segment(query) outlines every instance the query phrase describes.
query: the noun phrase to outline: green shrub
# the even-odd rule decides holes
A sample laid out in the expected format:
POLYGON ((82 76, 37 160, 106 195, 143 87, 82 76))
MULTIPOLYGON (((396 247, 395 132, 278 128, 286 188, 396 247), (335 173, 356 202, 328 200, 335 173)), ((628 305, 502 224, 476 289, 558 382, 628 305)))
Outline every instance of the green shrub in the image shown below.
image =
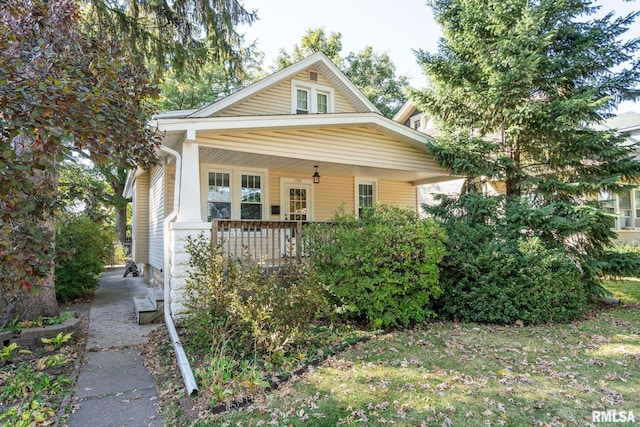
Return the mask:
POLYGON ((640 277, 640 245, 635 242, 619 242, 604 250, 608 262, 601 267, 600 276, 617 279, 625 277, 640 277))
POLYGON ((112 258, 111 262, 116 265, 121 265, 126 264, 128 255, 130 255, 127 247, 120 243, 116 243, 118 244, 113 245, 112 252, 113 250, 112 258))
POLYGON ((247 257, 240 259, 223 256, 219 248, 202 235, 188 240, 186 248, 190 256, 190 265, 185 295, 185 306, 190 310, 182 322, 191 333, 189 345, 194 348, 206 349, 219 347, 221 339, 236 342, 236 348, 229 349, 235 354, 252 352, 265 358, 271 362, 282 357, 289 345, 293 344, 310 325, 315 320, 326 311, 327 302, 312 267, 306 263, 288 265, 277 273, 267 276, 257 262, 247 257))
POLYGON ((96 288, 100 275, 104 270, 104 266, 111 252, 112 233, 103 226, 95 223, 89 218, 80 216, 66 221, 58 226, 56 241, 56 255, 55 286, 57 299, 62 302, 85 296, 96 288))
POLYGON ((513 206, 506 208, 498 198, 488 199, 478 195, 469 195, 446 207, 448 215, 442 216, 449 238, 447 245, 448 253, 441 265, 441 285, 443 289, 443 296, 439 302, 439 313, 446 318, 469 321, 510 324, 520 321, 527 324, 569 321, 584 315, 588 309, 591 296, 588 286, 575 262, 560 245, 549 244, 518 224, 523 215, 522 209, 513 206))
POLYGON ((336 214, 332 224, 317 224, 304 229, 307 237, 305 243, 320 279, 325 283, 340 316, 347 319, 355 319, 366 322, 371 328, 378 328, 409 324, 422 321, 435 315, 432 309, 433 300, 441 294, 438 284, 439 272, 437 265, 445 254, 445 236, 442 228, 433 221, 420 219, 414 211, 383 205, 378 205, 364 212, 361 218, 342 212, 336 214))

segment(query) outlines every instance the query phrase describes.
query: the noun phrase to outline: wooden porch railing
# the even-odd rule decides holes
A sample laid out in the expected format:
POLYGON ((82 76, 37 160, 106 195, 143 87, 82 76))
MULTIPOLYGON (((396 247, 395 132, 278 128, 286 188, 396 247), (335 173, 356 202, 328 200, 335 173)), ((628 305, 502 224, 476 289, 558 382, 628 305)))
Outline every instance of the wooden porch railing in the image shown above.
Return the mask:
POLYGON ((299 262, 303 255, 303 244, 302 240, 303 226, 309 222, 295 221, 268 221, 246 220, 212 220, 212 242, 218 245, 226 256, 241 258, 251 258, 263 266, 268 272, 286 265, 299 262))

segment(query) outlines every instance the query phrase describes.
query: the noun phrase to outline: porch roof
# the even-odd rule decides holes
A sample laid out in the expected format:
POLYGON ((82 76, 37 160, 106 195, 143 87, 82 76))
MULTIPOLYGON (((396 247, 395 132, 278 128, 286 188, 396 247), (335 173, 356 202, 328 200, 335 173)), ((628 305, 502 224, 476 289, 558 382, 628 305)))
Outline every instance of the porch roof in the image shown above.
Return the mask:
POLYGON ((151 126, 164 133, 163 144, 171 147, 184 138, 187 132, 192 131, 194 135, 212 133, 249 132, 267 130, 303 129, 352 126, 365 126, 380 132, 417 149, 426 150, 426 143, 434 140, 431 136, 414 130, 410 128, 376 113, 342 113, 338 114, 283 115, 192 118, 158 118, 150 122, 151 126))
MULTIPOLYGON (((158 130, 164 132, 163 145, 173 148, 186 138, 197 141, 201 148, 201 162, 223 163, 247 167, 279 168, 305 173, 317 164, 326 174, 361 176, 373 176, 383 179, 409 181, 415 185, 452 179, 449 172, 437 165, 426 144, 432 140, 430 136, 412 129, 376 113, 343 113, 337 114, 255 116, 193 118, 157 118, 154 123, 158 130), (285 147, 265 144, 258 146, 237 142, 252 135, 258 139, 277 134, 285 136, 298 135, 300 141, 307 143, 304 150, 294 152, 285 147), (383 147, 389 154, 388 158, 381 154, 374 160, 367 153, 366 136, 353 136, 354 132, 374 133, 388 139, 392 144, 383 147), (345 131, 345 138, 360 139, 362 157, 355 149, 336 153, 336 146, 322 146, 313 142, 323 142, 332 135, 339 135, 345 131), (395 155, 404 144, 403 155, 395 155)), ((369 151, 377 148, 371 147, 369 151)))

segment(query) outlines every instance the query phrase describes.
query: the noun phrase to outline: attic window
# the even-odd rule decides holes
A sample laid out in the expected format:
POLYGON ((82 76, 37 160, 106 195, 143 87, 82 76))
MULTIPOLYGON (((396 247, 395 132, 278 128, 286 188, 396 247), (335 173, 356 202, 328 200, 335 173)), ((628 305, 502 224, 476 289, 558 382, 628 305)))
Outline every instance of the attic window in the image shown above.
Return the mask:
POLYGON ((296 114, 309 114, 309 102, 308 98, 309 92, 303 89, 297 89, 296 94, 296 114))
POLYGON ((334 113, 334 90, 330 87, 293 79, 291 82, 291 114, 311 114, 334 113))
POLYGON ((424 113, 420 113, 416 115, 415 115, 410 118, 410 127, 415 130, 421 131, 422 130, 424 126, 422 122, 423 114, 424 113))
POLYGON ((327 113, 328 111, 328 101, 329 97, 327 93, 325 93, 317 92, 317 113, 327 113))
POLYGON ((318 73, 314 71, 310 71, 309 74, 309 80, 312 81, 318 81, 318 73))

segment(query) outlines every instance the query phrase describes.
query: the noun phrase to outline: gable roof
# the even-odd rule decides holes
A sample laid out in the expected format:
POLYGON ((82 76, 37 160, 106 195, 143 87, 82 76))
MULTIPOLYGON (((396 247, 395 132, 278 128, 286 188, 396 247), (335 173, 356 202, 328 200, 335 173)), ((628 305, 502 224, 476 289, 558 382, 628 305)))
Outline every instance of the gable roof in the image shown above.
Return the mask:
POLYGON ((294 76, 298 73, 308 68, 315 68, 319 71, 328 79, 335 89, 339 91, 362 113, 368 112, 381 113, 343 73, 321 52, 316 52, 308 57, 287 67, 224 98, 187 115, 188 118, 202 118, 209 117, 252 96, 257 93, 294 76))
POLYGON ((397 122, 402 123, 406 122, 412 115, 414 115, 417 110, 413 101, 410 98, 400 109, 395 115, 392 119, 397 122))

